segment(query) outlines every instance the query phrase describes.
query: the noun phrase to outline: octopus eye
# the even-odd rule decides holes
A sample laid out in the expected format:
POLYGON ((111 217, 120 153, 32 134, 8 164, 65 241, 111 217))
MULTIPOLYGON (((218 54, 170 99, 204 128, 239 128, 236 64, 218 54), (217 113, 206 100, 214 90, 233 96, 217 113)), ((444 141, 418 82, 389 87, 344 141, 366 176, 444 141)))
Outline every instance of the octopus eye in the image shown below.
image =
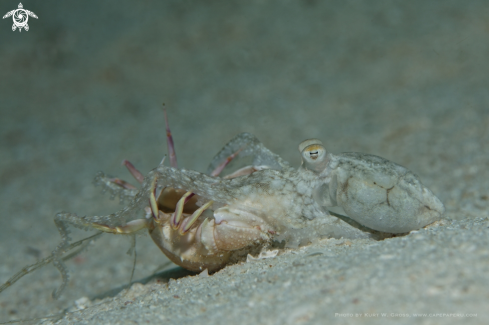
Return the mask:
POLYGON ((313 151, 309 152, 309 154, 311 159, 316 160, 318 157, 319 153, 316 149, 316 151, 313 151))
POLYGON ((314 161, 324 159, 325 157, 326 152, 323 146, 315 144, 307 147, 303 150, 303 158, 309 162, 313 163, 314 161))
POLYGON ((326 168, 328 161, 328 157, 325 149, 320 140, 316 139, 310 139, 302 142, 299 146, 299 150, 302 155, 302 164, 303 168, 317 172, 321 172, 326 168))

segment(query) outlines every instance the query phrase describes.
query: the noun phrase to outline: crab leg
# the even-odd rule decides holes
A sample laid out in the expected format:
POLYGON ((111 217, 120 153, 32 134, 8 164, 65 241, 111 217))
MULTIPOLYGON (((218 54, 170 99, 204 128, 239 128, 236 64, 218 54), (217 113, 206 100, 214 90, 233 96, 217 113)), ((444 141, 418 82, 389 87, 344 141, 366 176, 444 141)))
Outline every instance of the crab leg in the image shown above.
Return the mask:
POLYGON ((242 158, 249 156, 253 156, 253 165, 266 165, 273 169, 280 170, 292 169, 290 165, 278 155, 272 152, 263 145, 256 137, 249 133, 242 133, 239 134, 225 145, 221 150, 213 159, 207 170, 208 175, 220 165, 223 159, 239 149, 242 150, 238 156, 242 158))
POLYGON ((142 229, 147 228, 150 226, 150 221, 147 219, 137 219, 129 222, 125 225, 121 227, 110 227, 106 225, 96 223, 92 223, 91 226, 92 226, 96 229, 107 233, 118 234, 131 234, 136 232, 142 229))
MULTIPOLYGON (((191 217, 184 220, 180 226, 184 206, 195 194, 191 192, 186 192, 184 196, 181 197, 176 206, 176 210, 172 216, 171 223, 172 227, 175 229, 179 228, 179 231, 181 235, 185 234, 196 221, 201 214, 208 208, 212 205, 213 201, 209 201, 193 213, 191 217)), ((210 176, 217 177, 229 162, 238 155, 242 148, 238 150, 238 151, 231 155, 212 172, 210 176)), ((152 194, 153 199, 155 194, 152 194)), ((254 170, 248 173, 252 173, 254 170)), ((156 205, 156 200, 154 200, 154 201, 156 205)), ((155 216, 158 214, 154 214, 155 216)))
MULTIPOLYGON (((141 172, 136 169, 134 165, 127 160, 123 160, 122 163, 129 171, 132 175, 138 182, 142 184, 144 177, 141 172)), ((137 189, 135 186, 119 178, 110 178, 109 181, 125 189, 130 189, 128 190, 137 189)))
POLYGON ((211 200, 212 201, 210 201, 203 205, 193 213, 190 217, 185 219, 179 227, 179 235, 183 235, 188 232, 191 227, 197 220, 205 210, 209 208, 215 202, 211 200))
POLYGON ((235 178, 240 176, 249 175, 257 171, 258 171, 270 168, 267 166, 246 166, 236 171, 231 174, 227 175, 222 178, 226 179, 230 179, 235 178))
POLYGON ((228 156, 224 162, 223 162, 214 169, 210 174, 210 176, 217 177, 228 164, 246 147, 242 147, 234 153, 228 156))
POLYGON ((142 184, 144 180, 144 176, 140 171, 136 169, 134 165, 127 160, 125 158, 122 162, 122 166, 123 165, 128 169, 131 174, 138 182, 142 184))
MULTIPOLYGON (((166 130, 168 149, 171 165, 173 167, 178 169, 177 163, 176 156, 173 139, 171 133, 169 126, 167 117, 166 110, 164 110, 165 121, 166 125, 166 130)), ((144 180, 144 176, 129 160, 123 159, 122 163, 129 171, 134 178, 141 184, 142 184, 144 180)), ((110 181, 126 189, 136 189, 136 187, 129 183, 125 181, 118 178, 111 178, 110 181)), ((160 163, 163 163, 164 159, 163 157, 163 161, 160 163)))
POLYGON ((171 133, 169 126, 166 110, 167 109, 164 109, 164 113, 166 128, 167 143, 171 166, 175 168, 178 168, 177 160, 176 155, 173 139, 171 133))
MULTIPOLYGON (((174 230, 179 229, 180 235, 184 235, 198 219, 205 210, 212 206, 213 201, 209 201, 198 209, 188 218, 182 221, 183 210, 184 206, 195 194, 191 192, 187 192, 178 200, 176 208, 171 218, 171 225, 174 230)), ((169 125, 166 110, 164 110, 166 129, 168 151, 170 159, 171 167, 178 168, 174 144, 169 125)), ((243 146, 229 156, 209 174, 213 177, 217 177, 223 170, 246 146, 243 146)), ((154 217, 158 218, 158 209, 155 196, 156 179, 152 182, 150 201, 151 209, 154 217)), ((256 171, 256 169, 251 170, 248 168, 244 173, 244 174, 256 171)), ((243 170, 239 170, 242 174, 243 170)))
MULTIPOLYGON (((225 167, 225 166, 229 164, 230 160, 231 162, 242 149, 239 149, 238 151, 231 155, 220 165, 211 173, 211 176, 216 177, 220 174, 225 167)), ((196 193, 191 193, 190 195, 186 197, 184 204, 188 202, 195 194, 196 193)), ((223 178, 231 178, 243 175, 247 175, 245 174, 240 174, 240 175, 228 177, 231 176, 229 175, 223 178)), ((260 169, 254 169, 254 170, 247 173, 248 174, 250 174, 255 171, 260 169)), ((230 174, 233 175, 236 173, 232 173, 234 174, 230 174)), ((242 169, 238 170, 241 171, 242 169)), ((244 167, 247 168, 249 167, 244 167)))
POLYGON ((119 178, 110 178, 109 181, 120 186, 125 189, 137 189, 136 187, 129 183, 119 178))
POLYGON ((96 176, 94 180, 94 184, 102 186, 104 192, 108 190, 111 194, 112 197, 118 196, 121 200, 128 199, 133 199, 136 195, 138 191, 136 188, 131 188, 129 183, 125 183, 125 182, 116 178, 111 178, 107 176, 100 171, 96 176))
POLYGON ((155 195, 156 185, 156 178, 154 178, 151 184, 150 193, 150 205, 152 213, 154 218, 157 219, 159 215, 159 212, 157 204, 155 195))
POLYGON ((179 226, 181 221, 183 212, 183 208, 187 198, 188 197, 194 193, 191 192, 186 192, 179 200, 176 206, 175 211, 172 216, 171 220, 171 224, 172 228, 176 230, 179 226))

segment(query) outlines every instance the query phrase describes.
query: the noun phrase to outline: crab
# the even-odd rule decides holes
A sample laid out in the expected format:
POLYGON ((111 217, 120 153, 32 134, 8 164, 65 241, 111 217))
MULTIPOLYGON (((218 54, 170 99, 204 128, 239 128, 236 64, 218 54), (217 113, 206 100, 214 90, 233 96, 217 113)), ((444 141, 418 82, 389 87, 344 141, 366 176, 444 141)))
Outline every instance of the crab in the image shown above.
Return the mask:
MULTIPOLYGON (((383 158, 360 153, 329 154, 319 139, 304 140, 298 147, 303 160, 301 166, 297 169, 268 149, 253 134, 241 133, 229 142, 214 158, 205 174, 190 170, 178 169, 170 130, 167 122, 167 137, 171 167, 165 165, 165 159, 144 177, 128 160, 123 163, 141 185, 140 189, 122 180, 99 173, 95 181, 116 195, 131 201, 119 212, 106 216, 81 217, 71 213, 58 213, 54 219, 63 240, 51 256, 28 268, 35 268, 51 262, 59 269, 63 277, 63 285, 53 294, 58 297, 67 281, 67 272, 63 264, 65 254, 78 244, 70 242, 68 225, 84 229, 96 229, 103 233, 132 235, 146 229, 154 242, 171 261, 188 270, 214 272, 231 263, 242 260, 249 254, 257 253, 279 242, 291 247, 310 242, 322 237, 369 238, 385 238, 385 234, 401 234, 424 227, 442 218, 444 207, 440 200, 409 170, 383 158), (229 162, 250 156, 253 163, 223 177, 217 177, 229 162), (346 216, 328 211, 335 206, 341 207, 346 216)), ((9 281, 8 286, 30 271, 26 268, 9 281)))

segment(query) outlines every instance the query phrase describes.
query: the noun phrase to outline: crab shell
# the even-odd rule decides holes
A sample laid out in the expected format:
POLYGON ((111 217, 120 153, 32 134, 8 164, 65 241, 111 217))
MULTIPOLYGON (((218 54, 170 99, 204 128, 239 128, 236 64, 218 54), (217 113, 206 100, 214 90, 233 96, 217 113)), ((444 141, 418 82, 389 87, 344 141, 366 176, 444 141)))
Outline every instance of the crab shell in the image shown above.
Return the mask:
POLYGON ((320 141, 316 139, 311 139, 303 142, 299 148, 302 153, 303 163, 302 168, 312 170, 323 176, 327 176, 328 182, 316 189, 315 199, 321 206, 326 207, 340 206, 350 218, 367 227, 379 231, 389 233, 404 233, 421 228, 442 218, 444 207, 441 201, 426 187, 419 180, 416 175, 404 167, 378 156, 360 153, 343 153, 336 155, 326 152, 320 141))
MULTIPOLYGON (((170 221, 173 212, 175 211, 178 200, 185 194, 184 190, 169 188, 164 188, 158 196, 157 203, 159 214, 158 220, 154 222, 153 227, 149 227, 149 233, 153 241, 168 258, 174 263, 192 271, 199 271, 207 268, 211 272, 221 268, 226 264, 230 254, 213 254, 209 252, 203 252, 205 249, 202 244, 196 244, 197 234, 198 227, 194 227, 184 235, 180 235, 177 230, 172 228, 170 221), (202 259, 202 254, 207 255, 202 259)), ((194 195, 184 206, 183 214, 187 216, 198 209, 197 203, 198 197, 194 195)), ((199 220, 199 225, 203 222, 199 220)))
MULTIPOLYGON (((163 253, 174 263, 190 271, 199 272, 206 269, 211 273, 222 268, 233 260, 239 257, 242 248, 268 240, 267 236, 261 231, 268 229, 268 225, 258 220, 249 223, 248 228, 242 228, 240 217, 247 215, 246 211, 237 211, 231 207, 223 207, 217 210, 206 210, 188 232, 182 234, 176 229, 172 228, 170 220, 176 209, 176 204, 187 191, 167 187, 162 190, 157 199, 159 214, 152 226, 148 227, 150 236, 163 253)), ((199 208, 197 204, 200 197, 195 195, 184 205, 183 216, 188 217, 199 208)))

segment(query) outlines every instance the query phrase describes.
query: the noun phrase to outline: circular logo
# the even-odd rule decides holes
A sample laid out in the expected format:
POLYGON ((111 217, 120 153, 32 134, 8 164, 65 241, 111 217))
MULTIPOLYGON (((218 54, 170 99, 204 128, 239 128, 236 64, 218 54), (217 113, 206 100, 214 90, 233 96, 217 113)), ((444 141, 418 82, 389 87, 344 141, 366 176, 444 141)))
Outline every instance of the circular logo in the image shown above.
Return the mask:
POLYGON ((27 22, 28 20, 28 16, 25 10, 21 9, 17 9, 13 16, 14 23, 19 27, 23 27, 27 22))

